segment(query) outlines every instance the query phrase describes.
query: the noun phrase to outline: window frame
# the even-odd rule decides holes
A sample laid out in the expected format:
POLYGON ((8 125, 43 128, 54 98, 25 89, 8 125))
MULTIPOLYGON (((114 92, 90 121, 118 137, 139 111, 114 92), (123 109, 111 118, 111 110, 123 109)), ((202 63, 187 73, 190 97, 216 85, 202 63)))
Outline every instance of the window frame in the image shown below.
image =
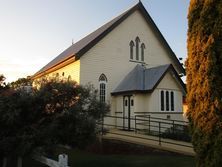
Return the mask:
POLYGON ((136 44, 136 60, 139 61, 139 48, 140 38, 137 36, 135 40, 136 44))
POLYGON ((133 60, 134 54, 134 47, 135 45, 133 41, 131 40, 129 44, 130 48, 130 60, 133 60))
POLYGON ((160 104, 161 102, 160 107, 161 107, 161 111, 165 111, 165 97, 164 99, 165 95, 164 97, 165 92, 162 90, 160 92, 160 104))
POLYGON ((99 78, 99 98, 100 102, 105 103, 106 102, 107 90, 107 76, 106 78, 105 74, 101 74, 99 78))
POLYGON ((175 90, 172 90, 162 89, 158 92, 160 92, 159 95, 159 100, 160 98, 159 105, 159 111, 164 112, 175 112, 175 94, 176 94, 175 90))
POLYGON ((141 61, 144 62, 144 56, 145 44, 143 42, 141 45, 141 61))
POLYGON ((174 91, 170 91, 170 110, 173 111, 175 110, 175 98, 174 91))

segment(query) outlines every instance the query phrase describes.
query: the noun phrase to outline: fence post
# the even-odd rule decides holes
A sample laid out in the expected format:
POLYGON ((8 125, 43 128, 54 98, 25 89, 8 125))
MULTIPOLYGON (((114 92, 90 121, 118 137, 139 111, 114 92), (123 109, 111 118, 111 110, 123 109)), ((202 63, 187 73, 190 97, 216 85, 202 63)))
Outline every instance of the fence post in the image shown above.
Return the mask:
POLYGON ((149 114, 148 121, 149 119, 149 125, 148 123, 149 127, 149 135, 150 133, 150 116, 149 114))
POLYGON ((136 114, 135 116, 135 133, 137 133, 137 125, 136 118, 136 114))
POLYGON ((68 167, 68 155, 64 154, 60 154, 58 157, 58 166, 61 167, 68 167))
POLYGON ((174 121, 173 119, 173 135, 175 131, 175 126, 174 121))
POLYGON ((161 122, 159 122, 159 145, 161 145, 161 122))

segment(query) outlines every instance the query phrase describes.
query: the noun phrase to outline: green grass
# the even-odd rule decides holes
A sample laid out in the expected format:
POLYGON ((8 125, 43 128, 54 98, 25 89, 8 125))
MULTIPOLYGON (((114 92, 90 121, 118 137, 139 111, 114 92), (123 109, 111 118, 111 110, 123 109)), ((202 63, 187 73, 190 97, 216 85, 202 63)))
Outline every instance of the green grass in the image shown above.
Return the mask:
POLYGON ((69 158, 69 165, 72 167, 150 167, 172 167, 176 166, 185 167, 193 167, 195 166, 194 157, 193 157, 178 155, 126 155, 116 154, 110 155, 106 155, 91 153, 85 151, 75 150, 60 150, 60 148, 56 155, 56 159, 57 159, 58 153, 64 153, 68 154, 69 158))
MULTIPOLYGON (((30 158, 31 157, 26 157, 24 158, 23 159, 23 167, 47 167, 47 166, 30 158)), ((7 166, 8 167, 13 167, 17 166, 17 159, 8 159, 7 166)), ((3 163, 1 157, 0 160, 1 158, 0 163, 0 167, 2 164, 3 163)))
POLYGON ((47 166, 30 158, 28 157, 27 157, 23 159, 23 167, 47 167, 47 166))

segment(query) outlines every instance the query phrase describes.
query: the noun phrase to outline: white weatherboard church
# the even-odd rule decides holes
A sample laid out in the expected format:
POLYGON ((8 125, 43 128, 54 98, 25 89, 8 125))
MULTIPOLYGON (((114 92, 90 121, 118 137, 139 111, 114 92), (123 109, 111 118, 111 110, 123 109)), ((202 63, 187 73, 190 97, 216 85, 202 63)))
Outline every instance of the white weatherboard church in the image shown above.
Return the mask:
MULTIPOLYGON (((184 69, 174 53, 169 46, 159 30, 141 2, 139 3, 96 30, 76 43, 72 45, 64 51, 40 70, 33 76, 33 80, 40 80, 44 77, 50 77, 58 75, 75 81, 79 84, 84 85, 90 82, 99 92, 99 96, 101 101, 108 103, 111 107, 110 115, 116 116, 127 117, 126 121, 113 121, 120 126, 130 127, 129 120, 136 115, 148 115, 159 118, 170 119, 183 120, 182 99, 186 92, 184 82, 179 78, 186 73, 184 69)), ((106 121, 112 121, 107 118, 106 121)))

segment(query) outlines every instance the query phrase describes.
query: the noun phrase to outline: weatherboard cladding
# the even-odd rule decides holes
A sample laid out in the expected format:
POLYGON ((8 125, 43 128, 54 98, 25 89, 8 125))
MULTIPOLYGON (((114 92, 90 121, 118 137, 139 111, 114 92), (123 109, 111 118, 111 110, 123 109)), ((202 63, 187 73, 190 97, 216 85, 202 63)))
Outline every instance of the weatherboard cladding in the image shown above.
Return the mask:
POLYGON ((111 31, 130 15, 132 13, 136 10, 142 11, 141 12, 146 19, 147 23, 150 23, 155 33, 163 43, 164 45, 171 55, 173 60, 182 73, 186 73, 184 69, 181 65, 179 61, 174 53, 171 49, 159 30, 150 16, 140 1, 139 3, 134 6, 125 12, 115 18, 98 29, 71 46, 64 51, 54 59, 41 69, 33 76, 35 76, 46 71, 51 68, 71 58, 73 58, 78 59, 86 52, 92 47, 107 34, 111 31))
MULTIPOLYGON (((136 67, 130 72, 126 76, 120 83, 115 90, 111 93, 112 95, 128 93, 129 92, 149 92, 153 91, 158 84, 170 68, 175 75, 177 74, 172 65, 170 64, 165 64, 167 65, 163 65, 147 69, 141 65, 136 65, 136 67)), ((179 81, 182 80, 177 76, 176 76, 179 81)))

